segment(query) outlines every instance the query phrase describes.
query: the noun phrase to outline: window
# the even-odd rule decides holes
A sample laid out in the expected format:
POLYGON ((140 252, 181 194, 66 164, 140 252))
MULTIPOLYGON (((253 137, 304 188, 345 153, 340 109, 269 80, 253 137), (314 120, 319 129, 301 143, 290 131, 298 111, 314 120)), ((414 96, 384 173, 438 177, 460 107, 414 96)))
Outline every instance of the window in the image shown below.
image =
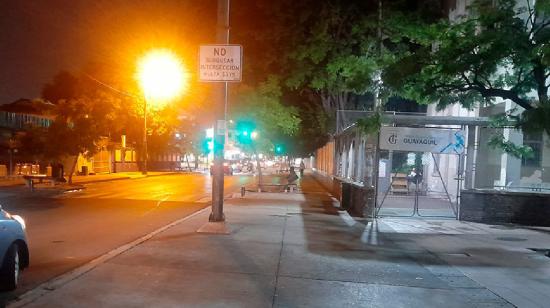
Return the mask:
POLYGON ((532 148, 533 152, 532 157, 528 158, 522 158, 522 166, 535 167, 541 167, 542 158, 543 142, 543 138, 542 133, 524 133, 523 138, 523 144, 532 148))

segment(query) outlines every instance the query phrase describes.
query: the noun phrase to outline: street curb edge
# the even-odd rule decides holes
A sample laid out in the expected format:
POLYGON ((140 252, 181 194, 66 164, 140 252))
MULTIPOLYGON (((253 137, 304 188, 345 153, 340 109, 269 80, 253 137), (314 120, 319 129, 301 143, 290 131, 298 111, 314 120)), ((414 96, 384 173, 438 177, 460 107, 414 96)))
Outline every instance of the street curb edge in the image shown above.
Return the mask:
POLYGON ((33 302, 39 298, 49 293, 78 278, 102 264, 150 239, 156 235, 165 231, 181 223, 210 209, 208 206, 187 216, 177 220, 153 231, 131 242, 114 249, 68 272, 43 283, 32 289, 24 293, 15 300, 8 304, 6 307, 12 308, 23 307, 33 302))

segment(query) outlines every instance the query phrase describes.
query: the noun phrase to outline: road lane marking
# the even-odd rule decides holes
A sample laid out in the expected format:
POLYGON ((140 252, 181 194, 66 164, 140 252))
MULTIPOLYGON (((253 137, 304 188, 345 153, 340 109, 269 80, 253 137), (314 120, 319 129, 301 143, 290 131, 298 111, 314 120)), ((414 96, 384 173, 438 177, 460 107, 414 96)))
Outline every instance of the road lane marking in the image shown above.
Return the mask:
POLYGON ((141 215, 142 217, 146 215, 159 208, 161 204, 167 200, 172 195, 170 194, 169 194, 164 197, 164 198, 160 200, 156 203, 155 207, 154 207, 147 211, 143 214, 141 215))

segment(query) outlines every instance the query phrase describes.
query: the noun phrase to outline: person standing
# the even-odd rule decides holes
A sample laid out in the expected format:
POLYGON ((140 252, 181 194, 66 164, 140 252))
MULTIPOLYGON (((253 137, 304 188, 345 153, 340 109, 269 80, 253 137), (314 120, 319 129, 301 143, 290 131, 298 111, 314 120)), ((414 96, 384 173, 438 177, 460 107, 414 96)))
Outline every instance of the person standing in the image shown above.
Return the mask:
POLYGON ((303 160, 301 160, 299 168, 300 170, 300 178, 303 177, 305 168, 305 164, 304 164, 303 160))

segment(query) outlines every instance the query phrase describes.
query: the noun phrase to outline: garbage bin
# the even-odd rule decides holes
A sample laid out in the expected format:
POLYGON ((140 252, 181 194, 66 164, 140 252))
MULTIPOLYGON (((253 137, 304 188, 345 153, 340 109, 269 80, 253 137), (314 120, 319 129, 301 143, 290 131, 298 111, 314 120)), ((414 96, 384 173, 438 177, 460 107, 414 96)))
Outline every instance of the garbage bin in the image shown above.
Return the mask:
POLYGON ((81 170, 81 174, 87 176, 89 174, 88 167, 89 166, 82 166, 81 170))

